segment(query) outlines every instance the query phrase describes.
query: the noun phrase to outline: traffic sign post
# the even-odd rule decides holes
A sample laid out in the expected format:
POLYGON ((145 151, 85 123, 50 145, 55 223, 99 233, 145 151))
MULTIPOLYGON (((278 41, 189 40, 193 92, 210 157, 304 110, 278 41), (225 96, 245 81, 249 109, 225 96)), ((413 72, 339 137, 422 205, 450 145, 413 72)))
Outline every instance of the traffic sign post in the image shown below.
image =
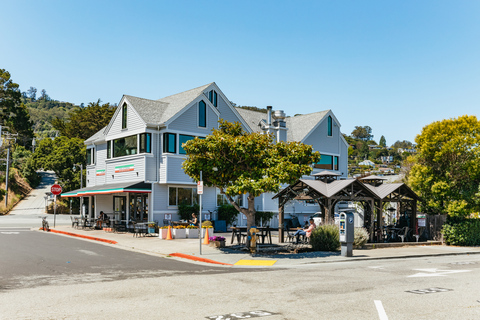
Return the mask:
POLYGON ((58 194, 59 196, 62 192, 62 188, 60 185, 56 184, 55 184, 51 187, 51 191, 53 195, 54 193, 54 228, 56 224, 56 199, 58 194))

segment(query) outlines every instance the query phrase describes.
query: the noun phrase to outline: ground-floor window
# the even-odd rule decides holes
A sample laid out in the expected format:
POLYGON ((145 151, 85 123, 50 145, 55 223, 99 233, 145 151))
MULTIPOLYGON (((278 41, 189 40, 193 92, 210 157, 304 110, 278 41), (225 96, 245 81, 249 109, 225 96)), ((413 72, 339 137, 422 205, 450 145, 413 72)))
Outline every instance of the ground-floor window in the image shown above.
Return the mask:
POLYGON ((119 220, 126 220, 126 197, 124 196, 114 196, 113 198, 114 204, 113 202, 115 218, 119 217, 119 220))
MULTIPOLYGON (((224 194, 221 194, 219 189, 216 189, 217 195, 217 206, 220 206, 226 204, 230 204, 230 203, 227 198, 224 194)), ((243 202, 244 194, 233 197, 236 203, 241 207, 243 207, 243 202)))
POLYGON ((148 221, 148 195, 146 194, 138 194, 134 193, 130 195, 129 207, 130 211, 130 220, 133 220, 138 222, 141 221, 148 221))
POLYGON ((196 204, 198 204, 198 200, 197 189, 196 187, 169 187, 169 206, 177 206, 181 204, 191 205, 196 204))

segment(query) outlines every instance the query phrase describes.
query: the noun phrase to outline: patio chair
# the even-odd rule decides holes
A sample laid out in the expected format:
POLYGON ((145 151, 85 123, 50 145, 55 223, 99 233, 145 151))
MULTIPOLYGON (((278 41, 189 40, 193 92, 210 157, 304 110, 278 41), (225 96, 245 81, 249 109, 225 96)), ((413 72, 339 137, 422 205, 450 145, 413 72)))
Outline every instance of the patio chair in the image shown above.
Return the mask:
POLYGON ((408 237, 409 227, 403 227, 401 231, 400 231, 398 235, 401 239, 403 244, 404 240, 407 240, 408 242, 408 237))
POLYGON ((285 237, 287 241, 292 242, 296 241, 295 240, 295 238, 293 234, 294 233, 290 233, 289 229, 286 225, 285 227, 284 230, 284 237, 285 237))
POLYGON ((78 218, 71 216, 72 228, 78 228, 79 224, 78 218))

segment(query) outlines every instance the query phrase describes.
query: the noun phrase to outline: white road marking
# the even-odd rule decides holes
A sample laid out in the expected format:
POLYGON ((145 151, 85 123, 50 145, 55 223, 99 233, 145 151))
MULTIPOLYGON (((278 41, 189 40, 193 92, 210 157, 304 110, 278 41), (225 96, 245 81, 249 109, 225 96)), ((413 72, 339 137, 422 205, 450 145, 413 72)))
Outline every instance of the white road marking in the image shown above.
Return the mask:
POLYGON ((466 272, 470 272, 472 270, 441 270, 434 268, 430 268, 432 269, 412 269, 418 271, 422 271, 422 272, 411 275, 407 277, 434 277, 445 276, 449 274, 460 273, 466 272))
POLYGON ((2 234, 19 234, 19 232, 10 231, 8 232, 0 232, 2 234))
POLYGON ((376 269, 386 269, 382 266, 370 266, 367 268, 376 269))
POLYGON ((92 251, 86 250, 78 250, 78 251, 88 255, 94 256, 98 256, 98 254, 92 251))
POLYGON ((382 320, 388 320, 388 317, 384 309, 382 302, 379 300, 374 300, 374 301, 377 311, 379 315, 379 319, 382 320))

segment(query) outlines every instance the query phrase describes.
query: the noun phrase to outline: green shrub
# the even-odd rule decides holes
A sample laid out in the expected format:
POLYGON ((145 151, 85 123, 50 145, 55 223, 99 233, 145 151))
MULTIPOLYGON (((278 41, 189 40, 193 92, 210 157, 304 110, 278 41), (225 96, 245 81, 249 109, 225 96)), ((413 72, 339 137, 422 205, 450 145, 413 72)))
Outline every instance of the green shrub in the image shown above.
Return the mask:
POLYGON ((450 245, 469 246, 476 246, 480 245, 480 219, 449 219, 447 223, 445 223, 442 230, 443 236, 445 243, 450 245))
POLYGON ((263 225, 267 225, 267 223, 271 220, 275 213, 276 212, 258 211, 255 214, 255 222, 256 226, 261 226, 260 223, 261 221, 263 225))
POLYGON ((337 225, 329 224, 331 225, 322 225, 316 228, 312 233, 310 238, 310 242, 314 251, 335 251, 339 250, 340 246, 339 235, 339 230, 337 225))
POLYGON ((178 216, 179 214, 181 220, 186 220, 188 221, 192 219, 192 213, 196 213, 198 217, 199 210, 199 206, 198 204, 190 205, 185 204, 181 204, 179 205, 178 206, 178 216))
POLYGON ((218 214, 218 220, 222 220, 226 221, 227 226, 231 225, 235 221, 237 216, 239 212, 237 211, 233 205, 225 204, 220 206, 217 210, 218 214))
POLYGON ((364 246, 367 242, 369 238, 369 234, 367 230, 365 228, 361 227, 356 227, 358 228, 354 228, 354 240, 353 245, 356 246, 360 247, 364 246))

